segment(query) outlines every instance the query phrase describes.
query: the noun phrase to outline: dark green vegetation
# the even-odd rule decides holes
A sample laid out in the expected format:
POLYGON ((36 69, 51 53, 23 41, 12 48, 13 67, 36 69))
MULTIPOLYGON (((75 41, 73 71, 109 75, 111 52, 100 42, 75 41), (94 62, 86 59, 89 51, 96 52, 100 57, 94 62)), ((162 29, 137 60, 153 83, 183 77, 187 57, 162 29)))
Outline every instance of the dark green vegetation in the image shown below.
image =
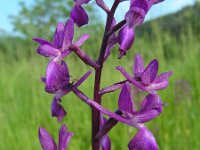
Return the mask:
MULTIPOLYGON (((198 17, 200 10, 199 4, 193 7, 189 7, 178 13, 152 21, 143 25, 144 29, 140 28, 134 45, 126 57, 121 60, 117 60, 118 50, 114 48, 112 55, 109 59, 103 72, 104 76, 102 82, 102 87, 106 86, 123 78, 119 72, 114 69, 116 65, 122 65, 131 73, 134 53, 140 52, 144 58, 146 65, 152 58, 158 58, 160 67, 159 72, 170 70, 174 70, 174 74, 170 81, 170 86, 165 91, 160 91, 161 97, 167 104, 161 116, 154 120, 148 123, 159 144, 160 150, 196 150, 200 149, 199 135, 200 131, 199 125, 200 121, 199 109, 200 105, 200 87, 199 83, 200 71, 200 63, 199 59, 200 53, 199 35, 200 23, 198 17)), ((25 150, 40 149, 40 146, 37 135, 38 126, 46 127, 56 140, 57 138, 57 133, 61 124, 58 124, 55 118, 50 118, 50 107, 52 96, 44 92, 44 86, 39 77, 44 74, 47 60, 37 55, 35 51, 36 44, 30 42, 31 39, 22 40, 24 39, 2 35, 0 39, 0 134, 0 149, 5 150, 25 150)), ((89 107, 81 102, 72 93, 63 98, 63 104, 68 113, 64 121, 67 125, 69 130, 75 133, 69 145, 69 149, 76 150, 86 150, 90 149, 91 119, 89 107)), ((110 133, 113 145, 113 150, 123 150, 127 149, 127 143, 137 130, 120 123, 110 133)), ((65 60, 69 66, 73 80, 77 79, 90 68, 85 66, 81 62, 74 54, 65 60)), ((91 35, 91 39, 87 41, 83 49, 95 59, 101 42, 99 38, 102 32, 98 29, 99 34, 90 31, 91 35)), ((117 106, 117 102, 118 92, 104 96, 103 105, 107 108, 114 111, 117 106)), ((93 74, 80 88, 92 98, 93 79, 93 74)), ((137 104, 139 103, 141 98, 146 95, 135 94, 134 97, 137 104)))

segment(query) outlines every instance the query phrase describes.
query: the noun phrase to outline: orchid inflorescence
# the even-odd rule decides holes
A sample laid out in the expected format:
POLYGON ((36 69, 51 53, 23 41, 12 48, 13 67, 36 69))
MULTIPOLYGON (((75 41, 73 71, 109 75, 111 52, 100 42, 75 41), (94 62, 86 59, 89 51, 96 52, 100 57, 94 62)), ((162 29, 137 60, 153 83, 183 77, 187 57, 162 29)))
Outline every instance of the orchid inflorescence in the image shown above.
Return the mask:
MULTIPOLYGON (((121 66, 117 66, 116 68, 126 79, 104 88, 100 89, 100 82, 102 74, 103 64, 108 58, 114 46, 118 44, 119 46, 119 54, 118 58, 121 59, 132 46, 135 38, 135 31, 136 27, 142 24, 148 12, 153 5, 159 3, 164 0, 130 0, 130 6, 124 18, 121 22, 117 23, 114 17, 115 11, 119 4, 126 0, 115 0, 110 10, 103 0, 96 0, 97 5, 107 13, 107 21, 98 59, 95 61, 84 52, 81 48, 85 41, 90 38, 89 34, 83 34, 77 41, 73 41, 74 31, 74 26, 81 27, 88 24, 89 18, 86 12, 82 6, 88 4, 91 0, 74 0, 74 6, 71 11, 70 17, 64 25, 61 21, 58 25, 54 33, 52 42, 41 38, 33 38, 39 45, 36 51, 41 55, 50 58, 46 70, 46 76, 41 78, 45 85, 45 91, 54 95, 51 107, 52 116, 57 118, 60 123, 66 115, 66 112, 62 105, 62 97, 72 92, 82 101, 92 107, 92 149, 95 150, 103 149, 101 150, 111 150, 111 142, 107 134, 115 125, 119 122, 132 126, 138 129, 138 131, 128 145, 129 150, 157 150, 158 146, 153 135, 144 124, 160 115, 164 106, 162 101, 156 91, 164 89, 168 86, 168 78, 172 75, 171 71, 157 75, 158 71, 158 63, 157 59, 152 60, 145 69, 140 53, 135 56, 133 71, 133 75, 128 74, 121 66), (94 93, 94 98, 92 99, 87 96, 81 91, 78 88, 89 76, 94 70, 90 70, 84 74, 81 78, 74 83, 70 83, 70 78, 71 78, 67 64, 65 63, 63 59, 72 53, 73 52, 86 64, 90 66, 95 70, 94 93), (103 95, 117 90, 121 90, 118 100, 118 109, 114 112, 109 111, 101 105, 101 99, 103 95), (131 84, 140 90, 148 93, 141 103, 140 109, 136 109, 135 106, 131 89, 131 84), (108 115, 109 119, 104 118, 103 115, 108 115)), ((60 130, 58 148, 55 143, 55 142, 48 132, 43 128, 39 128, 39 139, 44 150, 62 150, 66 149, 70 139, 72 137, 73 133, 67 131, 65 123, 63 124, 60 130)))

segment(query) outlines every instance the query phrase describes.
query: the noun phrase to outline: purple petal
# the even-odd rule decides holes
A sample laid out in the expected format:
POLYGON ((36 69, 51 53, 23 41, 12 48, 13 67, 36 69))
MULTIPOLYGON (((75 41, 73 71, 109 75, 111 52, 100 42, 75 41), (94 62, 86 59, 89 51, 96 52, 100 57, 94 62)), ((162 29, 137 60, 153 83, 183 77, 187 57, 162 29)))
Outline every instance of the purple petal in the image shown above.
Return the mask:
POLYGON ((148 88, 147 86, 147 90, 160 90, 165 89, 168 85, 169 82, 167 80, 159 83, 155 83, 153 82, 148 88))
POLYGON ((63 124, 60 129, 59 136, 59 146, 58 144, 59 150, 66 150, 70 140, 73 135, 73 133, 72 132, 68 132, 67 129, 66 125, 64 124, 63 124))
POLYGON ((159 96, 157 95, 152 95, 150 94, 146 97, 145 98, 142 103, 142 109, 134 114, 134 119, 139 123, 144 123, 149 121, 153 119, 159 115, 162 111, 162 102, 159 96))
POLYGON ((129 143, 128 145, 129 149, 130 150, 158 150, 158 146, 154 137, 152 134, 147 128, 144 127, 140 129, 139 130, 135 136, 129 143))
POLYGON ((53 45, 57 48, 61 48, 63 42, 63 38, 64 24, 61 22, 59 22, 57 26, 56 30, 53 37, 53 45))
POLYGON ((68 49, 68 48, 71 44, 73 39, 74 33, 74 23, 72 19, 69 19, 66 23, 64 29, 63 46, 62 46, 64 50, 68 49))
POLYGON ((148 2, 152 0, 130 0, 130 9, 136 7, 141 9, 145 11, 146 13, 148 10, 148 2))
POLYGON ((165 72, 156 77, 156 78, 154 82, 156 83, 160 83, 165 81, 169 79, 168 78, 174 73, 171 71, 167 71, 169 72, 165 72))
POLYGON ((126 82, 123 86, 121 92, 119 96, 118 102, 118 106, 121 112, 128 117, 131 118, 133 113, 134 113, 135 109, 134 111, 134 107, 133 98, 131 92, 131 88, 129 82, 126 82))
POLYGON ((84 9, 80 6, 75 5, 72 9, 70 14, 70 18, 73 19, 74 22, 76 23, 78 27, 80 27, 84 25, 88 24, 89 19, 87 14, 84 9))
POLYGON ((139 78, 141 78, 142 74, 144 70, 144 66, 143 61, 140 55, 138 54, 137 54, 134 61, 134 65, 133 69, 134 77, 139 78))
POLYGON ((98 6, 104 10, 105 12, 109 12, 109 7, 105 4, 103 0, 95 0, 98 6))
POLYGON ((37 52, 41 55, 47 57, 56 57, 60 55, 60 51, 57 49, 56 49, 50 45, 41 45, 37 48, 37 52))
POLYGON ((76 5, 80 5, 89 3, 90 0, 75 0, 76 4, 76 5))
POLYGON ((83 34, 75 44, 78 48, 79 47, 91 36, 88 34, 83 34))
POLYGON ((110 138, 106 135, 102 137, 101 142, 102 150, 111 150, 111 142, 110 138))
POLYGON ((123 27, 119 32, 119 42, 120 46, 119 51, 120 49, 120 53, 118 57, 119 58, 120 58, 124 55, 126 54, 127 50, 129 50, 131 47, 134 41, 135 34, 133 28, 129 28, 127 25, 123 27))
POLYGON ((64 62, 61 63, 61 65, 54 61, 50 61, 47 67, 46 72, 46 88, 45 88, 47 92, 51 93, 55 93, 57 90, 61 89, 64 85, 68 84, 69 79, 68 68, 67 70, 66 66, 64 62))
POLYGON ((142 74, 142 78, 141 76, 142 82, 146 85, 148 85, 154 81, 156 77, 158 70, 158 61, 155 59, 151 61, 145 69, 143 73, 142 74))
POLYGON ((50 42, 45 39, 40 38, 36 37, 31 40, 33 40, 37 42, 42 45, 46 44, 47 45, 52 45, 50 42))
POLYGON ((57 148, 55 142, 48 132, 43 128, 39 128, 39 139, 42 146, 43 150, 57 150, 57 148))
POLYGON ((61 100, 54 98, 54 100, 53 100, 51 105, 52 117, 57 117, 59 122, 63 120, 61 119, 66 116, 66 112, 62 106, 63 105, 59 104, 59 100, 60 102, 61 100))

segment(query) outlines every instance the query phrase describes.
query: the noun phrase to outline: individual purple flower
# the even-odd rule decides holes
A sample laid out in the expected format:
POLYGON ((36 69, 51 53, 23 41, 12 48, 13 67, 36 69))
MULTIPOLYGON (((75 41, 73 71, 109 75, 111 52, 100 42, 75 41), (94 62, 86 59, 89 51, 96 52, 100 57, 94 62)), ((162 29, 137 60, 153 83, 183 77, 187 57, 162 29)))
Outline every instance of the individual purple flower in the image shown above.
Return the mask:
POLYGON ((148 67, 144 68, 143 60, 139 54, 137 54, 135 58, 135 61, 133 69, 134 75, 134 77, 130 76, 121 66, 116 67, 116 69, 120 71, 127 79, 137 87, 152 94, 156 94, 156 90, 160 90, 166 88, 168 85, 168 78, 173 74, 172 71, 165 72, 157 76, 158 68, 158 61, 155 59, 150 62, 147 66, 148 67))
POLYGON ((74 20, 73 21, 78 25, 76 26, 80 27, 84 25, 88 24, 89 19, 87 14, 86 12, 82 7, 83 4, 87 4, 90 0, 73 0, 75 1, 75 5, 72 9, 70 14, 70 18, 74 20))
POLYGON ((149 94, 149 95, 145 97, 142 103, 141 109, 137 111, 136 110, 134 107, 133 97, 131 91, 130 85, 129 82, 126 82, 122 88, 121 92, 119 96, 118 103, 119 109, 123 114, 123 115, 127 117, 130 122, 140 123, 144 123, 149 121, 158 116, 162 111, 162 102, 158 95, 153 95, 149 94))
POLYGON ((46 75, 44 79, 43 77, 43 80, 45 83, 46 84, 45 89, 48 93, 54 93, 60 89, 61 89, 69 83, 69 73, 68 68, 64 61, 62 61, 60 65, 58 62, 54 61, 50 61, 48 64, 46 71, 46 75))
POLYGON ((119 35, 119 42, 120 46, 119 51, 120 49, 120 53, 118 57, 119 58, 120 58, 125 55, 128 50, 130 49, 134 41, 135 35, 135 27, 141 25, 143 22, 145 18, 145 17, 152 6, 152 5, 160 2, 164 0, 130 0, 130 7, 128 11, 125 16, 127 23, 120 31, 118 37, 119 35))
POLYGON ((66 125, 64 124, 63 124, 60 129, 59 136, 59 140, 58 147, 55 142, 51 136, 46 130, 46 129, 40 127, 39 130, 39 138, 41 145, 43 149, 44 150, 66 150, 70 140, 73 135, 73 133, 72 132, 68 132, 67 129, 66 125))
MULTIPOLYGON (((52 43, 44 39, 36 37, 32 39, 40 44, 37 49, 37 52, 41 55, 47 57, 51 57, 51 59, 55 61, 59 61, 63 59, 66 56, 72 52, 69 49, 70 45, 71 46, 74 34, 74 21, 71 19, 70 19, 66 22, 65 26, 62 22, 58 23, 56 30, 54 34, 52 43)), ((76 46, 76 43, 79 48, 89 37, 89 35, 87 34, 83 34, 78 41, 74 43, 76 46)))
POLYGON ((141 127, 143 128, 140 128, 134 137, 129 143, 128 146, 129 150, 158 150, 158 146, 154 137, 150 131, 145 127, 141 127))
POLYGON ((55 96, 52 102, 51 107, 52 117, 57 117, 59 122, 63 120, 61 119, 66 116, 66 112, 60 103, 61 101, 61 99, 57 99, 55 96))

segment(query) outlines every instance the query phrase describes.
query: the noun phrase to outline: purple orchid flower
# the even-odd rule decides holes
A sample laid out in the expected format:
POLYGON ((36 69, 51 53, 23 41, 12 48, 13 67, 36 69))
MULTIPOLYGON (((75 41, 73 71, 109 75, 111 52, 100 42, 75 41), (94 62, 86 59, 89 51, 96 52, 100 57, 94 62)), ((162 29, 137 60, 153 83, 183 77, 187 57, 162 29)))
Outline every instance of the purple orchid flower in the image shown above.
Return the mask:
POLYGON ((172 71, 165 72, 157 76, 158 68, 158 61, 155 59, 150 62, 146 68, 144 68, 143 60, 139 54, 137 54, 135 58, 135 61, 133 69, 134 75, 134 77, 130 76, 121 66, 116 67, 116 69, 120 71, 127 79, 137 87, 144 91, 154 94, 156 93, 156 90, 161 90, 167 87, 168 85, 168 78, 173 74, 172 71))
POLYGON ((152 6, 154 4, 156 4, 163 1, 164 0, 130 0, 130 7, 128 12, 126 13, 125 18, 127 22, 127 26, 126 24, 120 31, 118 37, 119 35, 119 42, 120 46, 119 51, 120 49, 120 53, 118 57, 119 58, 120 58, 126 54, 126 53, 131 47, 134 41, 135 35, 135 27, 141 25, 144 21, 145 17, 152 6))
POLYGON ((65 124, 63 124, 60 129, 59 135, 59 139, 58 148, 55 142, 51 136, 46 130, 47 129, 41 128, 39 128, 39 139, 42 146, 43 150, 66 150, 70 140, 73 135, 73 133, 72 132, 68 132, 67 129, 67 128, 65 124))
POLYGON ((89 19, 87 14, 83 8, 82 7, 83 4, 87 4, 90 0, 73 0, 75 1, 75 5, 72 9, 71 11, 70 18, 73 19, 73 20, 76 24, 79 28, 80 27, 84 25, 88 24, 89 19))
MULTIPOLYGON (((37 52, 41 55, 47 57, 51 57, 53 61, 57 61, 57 62, 61 60, 66 56, 72 52, 69 49, 69 48, 72 43, 73 38, 74 34, 74 21, 71 19, 70 19, 66 22, 65 26, 62 22, 58 23, 56 30, 54 34, 52 43, 44 39, 36 37, 32 39, 40 44, 38 48, 37 47, 37 52)), ((78 41, 74 43, 76 46, 80 47, 89 37, 89 35, 87 34, 85 34, 81 36, 78 41)))
POLYGON ((154 137, 150 131, 145 127, 141 127, 143 128, 140 128, 138 132, 136 134, 134 138, 129 142, 128 146, 129 150, 158 150, 158 146, 154 137))

